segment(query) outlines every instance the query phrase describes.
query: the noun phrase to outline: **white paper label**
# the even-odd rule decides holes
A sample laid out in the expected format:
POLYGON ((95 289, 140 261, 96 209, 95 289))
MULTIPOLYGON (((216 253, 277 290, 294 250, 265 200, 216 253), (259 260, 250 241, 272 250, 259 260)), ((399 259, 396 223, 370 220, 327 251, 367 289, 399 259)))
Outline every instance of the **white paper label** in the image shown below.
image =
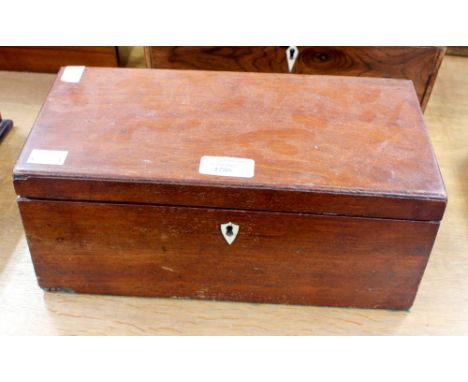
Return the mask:
POLYGON ((61 77, 61 81, 72 83, 79 83, 85 68, 85 66, 66 66, 64 70, 61 77))
POLYGON ((199 171, 201 174, 223 176, 252 178, 254 175, 255 161, 251 159, 234 157, 214 156, 203 156, 200 161, 199 171))
POLYGON ((33 149, 26 163, 36 164, 55 165, 63 165, 68 154, 68 151, 47 150, 33 149))

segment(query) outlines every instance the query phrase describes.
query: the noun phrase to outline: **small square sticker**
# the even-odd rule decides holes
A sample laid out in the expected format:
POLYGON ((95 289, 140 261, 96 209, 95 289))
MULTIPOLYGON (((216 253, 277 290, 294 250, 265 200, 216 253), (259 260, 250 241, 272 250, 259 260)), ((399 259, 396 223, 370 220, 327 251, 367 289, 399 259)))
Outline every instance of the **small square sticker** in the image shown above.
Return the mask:
POLYGON ((71 83, 79 83, 85 68, 85 66, 67 66, 62 73, 61 80, 61 81, 71 83))
POLYGON ((68 151, 49 150, 33 149, 28 158, 27 163, 33 164, 56 165, 63 165, 65 161, 68 154, 68 151))

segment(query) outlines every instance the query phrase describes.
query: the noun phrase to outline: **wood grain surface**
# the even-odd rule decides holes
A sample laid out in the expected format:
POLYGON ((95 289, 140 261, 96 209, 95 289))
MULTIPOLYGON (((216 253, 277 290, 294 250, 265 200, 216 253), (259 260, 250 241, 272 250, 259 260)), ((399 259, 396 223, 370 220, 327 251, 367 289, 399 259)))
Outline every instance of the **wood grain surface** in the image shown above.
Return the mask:
POLYGON ((0 70, 25 71, 53 73, 57 73, 60 67, 70 65, 79 65, 94 66, 113 67, 118 66, 118 59, 116 47, 53 47, 26 47, 0 47, 0 70))
MULTIPOLYGON (((291 73, 379 77, 400 78, 412 80, 423 110, 428 101, 446 48, 434 47, 315 47, 300 46, 297 59, 291 73)), ((186 47, 145 47, 147 63, 150 67, 161 68, 211 70, 269 72, 288 73, 288 66, 285 53, 287 47, 186 47)))
POLYGON ((15 183, 18 194, 25 197, 155 203, 161 204, 307 212, 430 220, 440 220, 445 206, 446 194, 411 81, 390 79, 201 71, 87 68, 77 84, 61 81, 59 75, 38 118, 15 168, 15 183), (255 176, 251 178, 206 175, 199 172, 200 159, 205 155, 248 158, 255 160, 255 176), (69 153, 63 166, 27 163, 33 149, 64 150, 69 153))
POLYGON ((468 47, 466 46, 449 46, 451 47, 447 47, 447 54, 453 55, 464 56, 468 56, 468 47))
POLYGON ((468 154, 466 149, 468 140, 468 109, 466 103, 468 96, 468 59, 449 55, 444 61, 425 114, 425 118, 450 198, 444 218, 414 304, 410 312, 283 305, 220 302, 148 298, 100 296, 59 293, 45 293, 38 287, 20 219, 12 183, 11 172, 23 143, 54 79, 53 75, 6 72, 0 72, 0 81, 5 91, 0 93, 0 102, 2 113, 15 121, 15 126, 0 145, 0 225, 0 334, 136 335, 169 334, 246 334, 361 335, 468 334, 468 236, 468 154))
POLYGON ((39 284, 42 288, 65 289, 73 292, 139 296, 186 297, 202 299, 396 309, 409 309, 412 304, 438 229, 439 223, 300 214, 178 207, 20 199, 20 209, 39 284), (233 222, 241 227, 234 243, 228 246, 220 231, 220 224, 233 222))

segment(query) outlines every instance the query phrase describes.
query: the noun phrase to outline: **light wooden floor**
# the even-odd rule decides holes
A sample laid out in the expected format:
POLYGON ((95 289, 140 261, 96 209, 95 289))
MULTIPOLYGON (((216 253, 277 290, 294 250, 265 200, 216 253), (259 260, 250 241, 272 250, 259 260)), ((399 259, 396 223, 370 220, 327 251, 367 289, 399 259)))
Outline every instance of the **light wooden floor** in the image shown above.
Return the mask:
POLYGON ((72 335, 99 334, 285 334, 323 335, 334 334, 348 335, 371 334, 468 334, 468 58, 448 56, 444 62, 425 116, 449 194, 449 204, 414 306, 410 312, 401 312, 313 307, 213 302, 148 298, 135 298, 45 293, 38 288, 15 201, 11 178, 11 172, 17 156, 53 79, 54 75, 0 72, 0 109, 4 116, 15 120, 15 126, 0 146, 0 334, 68 334, 72 335))

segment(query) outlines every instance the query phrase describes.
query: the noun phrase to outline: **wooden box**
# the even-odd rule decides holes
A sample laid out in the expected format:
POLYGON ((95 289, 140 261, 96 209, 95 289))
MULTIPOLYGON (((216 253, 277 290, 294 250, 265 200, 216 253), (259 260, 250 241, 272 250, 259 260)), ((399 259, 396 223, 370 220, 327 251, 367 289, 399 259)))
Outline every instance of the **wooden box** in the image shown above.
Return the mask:
POLYGON ((66 67, 59 74, 25 144, 14 170, 14 185, 39 285, 43 288, 87 293, 340 306, 407 309, 412 305, 446 205, 446 193, 411 81, 350 77, 199 71, 86 68, 81 75, 66 67))
POLYGON ((147 66, 157 68, 265 72, 334 75, 377 77, 409 79, 413 81, 422 109, 426 107, 441 63, 445 52, 445 47, 420 47, 416 46, 398 47, 374 47, 302 46, 298 47, 258 46, 207 46, 203 47, 189 46, 144 47, 147 66))

